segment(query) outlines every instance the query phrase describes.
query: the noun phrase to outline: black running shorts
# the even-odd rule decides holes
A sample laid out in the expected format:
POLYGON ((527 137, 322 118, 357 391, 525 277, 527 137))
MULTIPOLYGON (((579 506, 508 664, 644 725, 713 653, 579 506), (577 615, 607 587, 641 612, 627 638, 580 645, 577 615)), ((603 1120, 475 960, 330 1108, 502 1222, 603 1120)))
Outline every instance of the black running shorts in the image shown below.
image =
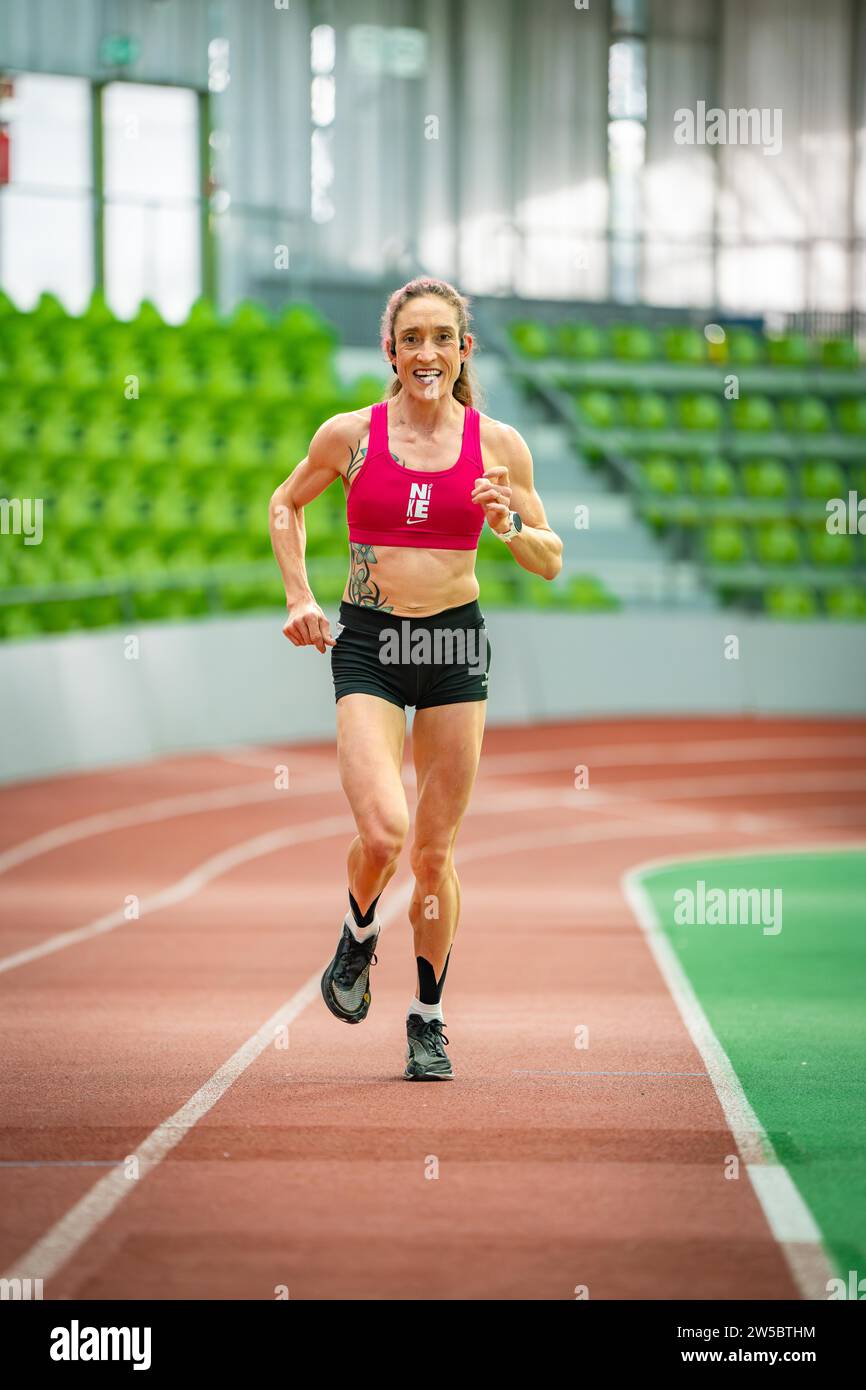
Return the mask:
POLYGON ((484 617, 476 600, 426 617, 407 618, 343 601, 330 658, 336 700, 350 693, 374 694, 404 709, 407 705, 420 709, 441 705, 487 699, 487 683, 491 654, 484 617))

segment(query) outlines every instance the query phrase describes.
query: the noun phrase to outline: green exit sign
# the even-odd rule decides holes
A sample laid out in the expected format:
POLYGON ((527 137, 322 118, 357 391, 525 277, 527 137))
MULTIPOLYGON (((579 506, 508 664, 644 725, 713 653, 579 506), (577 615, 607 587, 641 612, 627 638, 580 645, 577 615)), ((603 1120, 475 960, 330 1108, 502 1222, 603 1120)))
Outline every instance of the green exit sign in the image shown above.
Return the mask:
POLYGON ((123 67, 131 65, 137 60, 139 52, 139 45, 137 40, 130 36, 122 35, 108 35, 102 41, 100 48, 100 60, 102 65, 110 67, 123 67))

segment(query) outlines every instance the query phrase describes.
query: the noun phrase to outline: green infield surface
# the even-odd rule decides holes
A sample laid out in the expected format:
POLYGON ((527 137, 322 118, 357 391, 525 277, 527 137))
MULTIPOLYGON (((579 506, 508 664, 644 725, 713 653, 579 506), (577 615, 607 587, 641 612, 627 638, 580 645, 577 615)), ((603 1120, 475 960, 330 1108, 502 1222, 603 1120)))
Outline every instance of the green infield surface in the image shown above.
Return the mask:
POLYGON ((688 861, 637 871, 633 881, 646 892, 656 918, 734 1070, 747 1099, 818 1224, 826 1251, 843 1278, 851 1269, 866 1277, 866 850, 821 850, 813 852, 777 853, 688 861))

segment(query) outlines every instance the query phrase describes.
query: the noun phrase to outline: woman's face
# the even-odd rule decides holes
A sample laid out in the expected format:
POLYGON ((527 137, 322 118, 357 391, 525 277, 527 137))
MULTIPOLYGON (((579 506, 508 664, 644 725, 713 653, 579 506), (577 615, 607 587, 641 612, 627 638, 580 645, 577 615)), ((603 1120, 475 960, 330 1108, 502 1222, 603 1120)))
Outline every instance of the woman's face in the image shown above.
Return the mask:
MULTIPOLYGON (((437 295, 412 298, 399 310, 394 325, 394 360, 403 389, 420 399, 437 399, 450 395, 462 365, 457 313, 454 307, 437 295)), ((466 333, 464 337, 464 354, 468 355, 472 337, 466 333)))

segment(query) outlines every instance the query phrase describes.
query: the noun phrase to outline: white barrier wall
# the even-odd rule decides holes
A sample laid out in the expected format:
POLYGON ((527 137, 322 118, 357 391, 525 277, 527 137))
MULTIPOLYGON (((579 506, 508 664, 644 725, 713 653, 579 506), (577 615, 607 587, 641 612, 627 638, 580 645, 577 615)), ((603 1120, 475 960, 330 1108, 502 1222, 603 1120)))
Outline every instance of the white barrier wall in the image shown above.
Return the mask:
MULTIPOLYGON (((119 629, 0 645, 0 780, 7 782, 61 771, 145 760, 163 753, 229 744, 315 740, 334 737, 335 717, 329 658, 312 649, 296 649, 281 634, 282 610, 274 614, 144 626, 134 633, 119 629), (130 634, 139 637, 138 655, 129 659, 130 634)), ((866 628, 863 624, 779 623, 738 614, 636 613, 588 616, 488 610, 487 621, 491 650, 489 722, 504 724, 631 714, 863 714, 866 710, 866 628), (739 640, 738 658, 725 657, 732 635, 739 640)))

